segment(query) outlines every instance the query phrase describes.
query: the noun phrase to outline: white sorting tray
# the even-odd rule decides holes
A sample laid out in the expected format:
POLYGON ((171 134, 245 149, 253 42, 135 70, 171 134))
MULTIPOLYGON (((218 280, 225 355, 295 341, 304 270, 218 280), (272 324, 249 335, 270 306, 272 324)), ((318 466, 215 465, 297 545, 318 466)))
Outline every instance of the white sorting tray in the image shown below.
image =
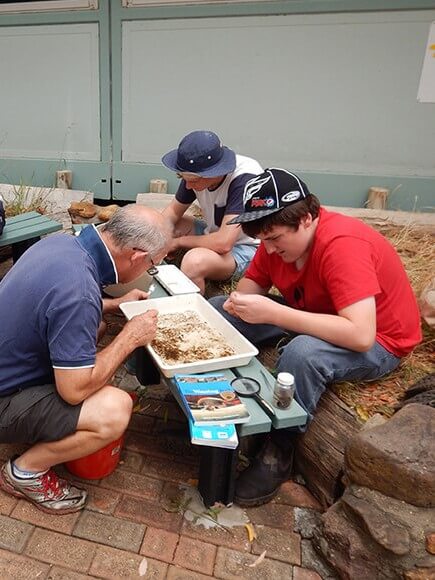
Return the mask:
POLYGON ((172 264, 158 265, 158 273, 154 276, 157 280, 167 291, 171 295, 176 295, 200 292, 200 288, 189 279, 179 268, 172 264))
POLYGON ((248 365, 252 358, 258 354, 258 349, 253 345, 225 319, 200 295, 195 293, 168 297, 122 303, 120 308, 128 320, 150 309, 155 309, 164 314, 182 312, 191 309, 210 325, 222 334, 227 341, 234 349, 236 354, 224 357, 176 365, 167 365, 150 345, 146 347, 164 376, 171 377, 178 373, 199 373, 225 369, 237 366, 248 365))

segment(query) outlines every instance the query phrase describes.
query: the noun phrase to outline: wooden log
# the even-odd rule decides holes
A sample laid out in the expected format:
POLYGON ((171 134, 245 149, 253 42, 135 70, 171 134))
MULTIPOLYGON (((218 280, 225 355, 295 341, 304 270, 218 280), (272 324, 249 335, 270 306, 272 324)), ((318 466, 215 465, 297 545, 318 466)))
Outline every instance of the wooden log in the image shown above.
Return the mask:
POLYGON ((322 397, 312 421, 306 433, 300 436, 296 451, 296 471, 304 477, 307 487, 325 508, 333 504, 342 493, 344 489, 342 479, 344 459, 344 451, 347 441, 360 430, 363 425, 352 410, 334 394, 329 388, 322 397))
POLYGON ((61 171, 56 171, 56 188, 67 189, 71 189, 72 187, 72 183, 73 175, 71 170, 59 170, 61 171))
POLYGON ((366 203, 366 207, 370 209, 385 209, 387 204, 387 199, 390 192, 389 188, 375 187, 370 187, 368 195, 368 199, 366 203))
POLYGON ((149 188, 150 193, 167 193, 167 190, 168 184, 167 180, 161 179, 154 179, 150 180, 150 190, 149 188))

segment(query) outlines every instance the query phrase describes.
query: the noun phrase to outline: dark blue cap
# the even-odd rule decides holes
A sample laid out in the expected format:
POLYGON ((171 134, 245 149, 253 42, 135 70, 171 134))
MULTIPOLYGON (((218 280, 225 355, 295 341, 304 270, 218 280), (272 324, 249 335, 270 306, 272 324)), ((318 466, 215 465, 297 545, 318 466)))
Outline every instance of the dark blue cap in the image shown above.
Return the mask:
POLYGON ((296 175, 286 170, 278 168, 269 168, 259 175, 253 178, 246 183, 243 196, 244 212, 228 222, 228 224, 244 223, 260 219, 277 212, 288 206, 304 199, 311 193, 305 183, 296 175))
POLYGON ((185 136, 180 143, 177 149, 172 150, 163 156, 162 163, 172 171, 193 173, 205 177, 216 177, 225 175, 234 171, 236 164, 236 157, 235 152, 223 145, 218 136, 214 132, 201 130, 192 132, 185 136))

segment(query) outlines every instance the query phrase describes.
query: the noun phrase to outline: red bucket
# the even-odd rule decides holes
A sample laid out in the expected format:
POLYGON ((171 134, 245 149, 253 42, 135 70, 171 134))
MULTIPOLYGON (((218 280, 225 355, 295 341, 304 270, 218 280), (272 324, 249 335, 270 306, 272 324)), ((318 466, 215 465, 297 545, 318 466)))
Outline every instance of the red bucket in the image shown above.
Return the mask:
MULTIPOLYGON (((94 480, 104 478, 113 472, 116 468, 119 462, 124 440, 124 434, 121 437, 113 441, 101 449, 91 454, 65 463, 66 468, 73 474, 81 478, 94 480)), ((134 403, 137 398, 136 392, 131 392, 130 395, 134 403)))
POLYGON ((123 446, 124 436, 110 443, 103 448, 89 455, 65 463, 66 468, 73 474, 84 479, 100 479, 105 477, 112 473, 118 465, 120 458, 120 454, 123 446))

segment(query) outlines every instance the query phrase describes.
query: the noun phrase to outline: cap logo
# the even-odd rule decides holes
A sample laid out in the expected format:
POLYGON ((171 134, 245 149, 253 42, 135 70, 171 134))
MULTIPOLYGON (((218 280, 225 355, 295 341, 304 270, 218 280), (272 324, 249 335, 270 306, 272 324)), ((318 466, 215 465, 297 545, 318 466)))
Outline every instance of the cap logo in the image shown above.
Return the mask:
POLYGON ((296 190, 288 192, 281 197, 281 201, 285 203, 290 203, 294 201, 299 199, 301 197, 301 193, 299 190, 296 190))
POLYGON ((266 198, 262 199, 263 198, 256 199, 252 199, 251 203, 251 207, 254 208, 264 207, 269 208, 273 207, 275 205, 275 201, 274 199, 269 197, 270 198, 266 198))
POLYGON ((272 178, 269 174, 267 177, 261 179, 255 178, 251 181, 247 183, 244 192, 243 197, 243 201, 244 205, 257 193, 258 193, 265 184, 272 178))

